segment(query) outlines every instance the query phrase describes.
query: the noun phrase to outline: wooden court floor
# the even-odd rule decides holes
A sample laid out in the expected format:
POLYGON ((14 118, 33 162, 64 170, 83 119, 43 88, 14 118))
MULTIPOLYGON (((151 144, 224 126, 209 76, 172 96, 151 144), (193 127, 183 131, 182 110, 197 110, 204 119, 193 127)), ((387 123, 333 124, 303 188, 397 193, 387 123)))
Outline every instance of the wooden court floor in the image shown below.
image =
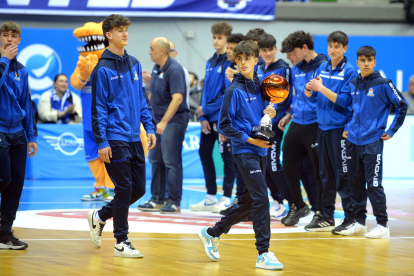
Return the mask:
MULTIPOLYGON (((103 247, 98 250, 93 248, 89 239, 89 231, 45 230, 22 228, 14 228, 17 237, 29 244, 29 249, 22 251, 0 250, 0 276, 29 275, 207 275, 381 275, 414 275, 414 189, 410 186, 386 190, 390 219, 391 239, 373 240, 362 237, 346 237, 333 235, 329 233, 294 233, 272 234, 270 248, 284 265, 284 271, 268 271, 255 268, 256 254, 254 234, 233 234, 223 235, 219 247, 221 258, 217 263, 212 262, 206 257, 201 243, 196 234, 174 234, 130 233, 129 237, 135 247, 145 254, 144 259, 127 259, 113 257, 114 238, 110 232, 103 232, 103 247)), ((374 227, 375 221, 368 221, 368 228, 374 227)))

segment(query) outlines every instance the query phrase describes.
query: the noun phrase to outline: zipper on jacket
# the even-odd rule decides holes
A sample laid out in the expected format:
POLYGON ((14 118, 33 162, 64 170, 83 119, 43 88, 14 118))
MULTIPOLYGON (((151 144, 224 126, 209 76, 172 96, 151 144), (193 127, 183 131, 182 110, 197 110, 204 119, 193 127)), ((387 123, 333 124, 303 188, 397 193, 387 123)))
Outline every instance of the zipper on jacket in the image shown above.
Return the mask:
MULTIPOLYGON (((131 109, 132 111, 131 103, 132 99, 129 88, 129 82, 127 80, 127 75, 129 75, 125 73, 125 80, 127 91, 127 93, 129 97, 128 104, 129 104, 130 116, 130 125, 130 142, 132 142, 132 131, 133 133, 132 126, 132 118, 131 109)), ((124 60, 125 59, 121 58, 123 70, 123 75, 125 71, 124 60)))

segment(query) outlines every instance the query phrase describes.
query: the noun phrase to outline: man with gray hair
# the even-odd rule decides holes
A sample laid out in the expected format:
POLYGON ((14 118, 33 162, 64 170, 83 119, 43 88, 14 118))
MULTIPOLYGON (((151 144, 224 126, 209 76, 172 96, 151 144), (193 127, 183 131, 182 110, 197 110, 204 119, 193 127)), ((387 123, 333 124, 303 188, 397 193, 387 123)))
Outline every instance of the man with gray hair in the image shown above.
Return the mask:
POLYGON ((409 80, 409 90, 403 93, 402 94, 407 101, 409 105, 407 112, 407 115, 414 115, 414 75, 412 75, 409 80))
POLYGON ((175 213, 180 212, 180 204, 182 193, 183 176, 182 157, 182 146, 190 115, 187 103, 187 99, 185 74, 182 66, 170 56, 170 43, 166 38, 160 37, 152 40, 150 44, 150 53, 151 59, 155 64, 153 69, 150 83, 151 91, 151 100, 157 125, 156 137, 157 141, 156 145, 150 153, 148 157, 151 164, 152 164, 151 199, 144 204, 138 206, 138 209, 144 211, 159 211, 162 213, 175 213), (168 186, 168 198, 164 197, 168 186))

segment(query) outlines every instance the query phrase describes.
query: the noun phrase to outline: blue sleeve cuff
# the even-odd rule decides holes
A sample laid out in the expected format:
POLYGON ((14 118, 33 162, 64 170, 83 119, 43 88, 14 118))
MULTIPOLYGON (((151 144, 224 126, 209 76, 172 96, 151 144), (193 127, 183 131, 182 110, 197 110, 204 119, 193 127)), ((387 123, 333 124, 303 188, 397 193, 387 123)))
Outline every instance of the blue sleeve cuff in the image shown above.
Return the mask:
POLYGON ((392 136, 396 133, 391 130, 387 130, 385 133, 392 137, 394 137, 392 136))
POLYGON ((200 118, 200 122, 208 120, 204 117, 206 116, 201 116, 200 118))
POLYGON ((241 142, 245 144, 247 143, 247 140, 251 137, 246 134, 243 134, 241 138, 240 139, 241 142))
POLYGON ((155 136, 155 131, 152 129, 146 130, 146 133, 149 134, 154 134, 155 136))
POLYGON ((2 56, 0 60, 2 62, 6 63, 8 66, 10 64, 11 60, 10 60, 6 57, 2 56))
POLYGON ((98 149, 102 149, 107 147, 111 147, 110 146, 108 141, 105 141, 99 144, 98 145, 98 149))
POLYGON ((37 137, 35 136, 30 136, 32 137, 28 137, 28 141, 29 143, 33 142, 37 142, 37 137))

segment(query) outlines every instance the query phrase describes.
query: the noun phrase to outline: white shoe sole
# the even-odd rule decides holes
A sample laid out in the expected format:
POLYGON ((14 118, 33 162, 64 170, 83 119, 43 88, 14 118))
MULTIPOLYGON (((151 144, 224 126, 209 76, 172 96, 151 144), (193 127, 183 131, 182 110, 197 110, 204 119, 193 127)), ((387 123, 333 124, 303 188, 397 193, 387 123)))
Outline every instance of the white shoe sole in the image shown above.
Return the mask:
POLYGON ((267 266, 264 264, 260 263, 256 263, 256 268, 270 270, 281 270, 283 269, 283 265, 279 266, 267 266))
POLYGON ((13 246, 9 245, 0 243, 0 249, 4 249, 17 250, 22 250, 27 248, 28 246, 29 245, 13 246))
POLYGON ((389 239, 390 237, 390 235, 387 235, 379 237, 372 237, 365 235, 364 234, 365 238, 372 239, 389 239))
POLYGON ((207 244, 206 238, 203 236, 201 232, 202 231, 201 229, 198 233, 199 238, 203 245, 204 246, 205 252, 207 256, 211 261, 216 262, 220 259, 215 258, 211 253, 210 253, 206 244, 207 244))
POLYGON ((192 211, 212 211, 212 210, 214 207, 214 205, 210 206, 191 206, 190 204, 189 209, 192 211))
MULTIPOLYGON (((92 223, 93 217, 95 213, 95 211, 91 212, 88 212, 87 217, 90 228, 90 239, 92 244, 94 248, 99 249, 102 245, 102 241, 99 242, 96 238, 94 233, 93 230, 94 229, 92 223)), ((95 226, 98 227, 99 222, 97 221, 98 224, 95 226)))
POLYGON ((144 254, 140 252, 138 253, 140 254, 131 254, 119 252, 118 250, 114 249, 114 257, 131 258, 143 258, 144 256, 144 254))
POLYGON ((329 227, 317 228, 313 228, 307 229, 305 226, 305 230, 311 232, 331 232, 335 227, 336 226, 333 226, 329 227))

